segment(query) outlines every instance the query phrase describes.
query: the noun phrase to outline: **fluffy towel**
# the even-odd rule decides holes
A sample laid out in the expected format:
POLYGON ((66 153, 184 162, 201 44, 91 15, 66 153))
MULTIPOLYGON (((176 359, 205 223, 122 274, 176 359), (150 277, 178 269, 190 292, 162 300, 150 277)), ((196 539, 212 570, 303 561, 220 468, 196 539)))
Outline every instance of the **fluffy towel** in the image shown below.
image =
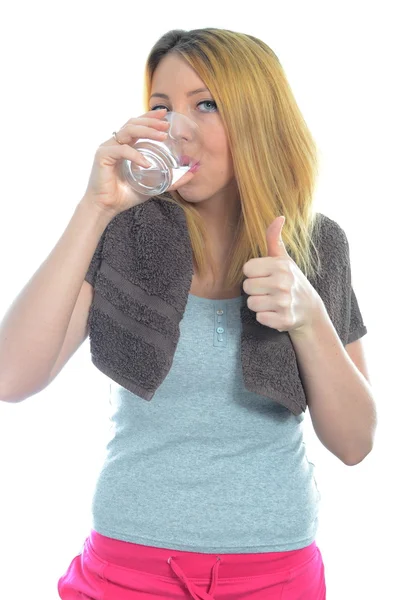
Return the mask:
MULTIPOLYGON (((166 192, 119 214, 109 223, 99 242, 85 278, 94 288, 94 296, 88 319, 90 346, 92 362, 100 371, 131 392, 146 400, 150 401, 170 370, 180 333, 179 327, 187 302, 193 275, 193 254, 184 212, 181 207, 168 201, 166 192)), ((307 404, 304 388, 300 377, 295 351, 288 333, 264 326, 256 321, 256 314, 246 306, 247 295, 241 287, 244 300, 241 310, 242 331, 241 338, 241 353, 243 377, 247 389, 281 404, 296 415, 306 410, 307 404)), ((342 228, 335 221, 317 212, 319 238, 315 241, 322 264, 321 275, 309 280, 321 297, 344 347, 367 333, 352 285, 348 241, 342 228)))

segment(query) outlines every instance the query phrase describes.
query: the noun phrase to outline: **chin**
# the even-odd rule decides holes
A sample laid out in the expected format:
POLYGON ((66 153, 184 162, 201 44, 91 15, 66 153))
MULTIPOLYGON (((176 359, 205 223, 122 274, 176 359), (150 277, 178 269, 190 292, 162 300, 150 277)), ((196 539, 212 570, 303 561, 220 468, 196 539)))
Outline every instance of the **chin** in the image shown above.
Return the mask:
POLYGON ((184 186, 178 190, 178 192, 184 201, 192 203, 197 203, 202 201, 206 199, 201 196, 198 196, 197 191, 196 193, 192 191, 185 190, 181 191, 184 186))
POLYGON ((197 204, 205 202, 205 201, 209 199, 207 197, 203 198, 202 197, 198 198, 193 197, 185 196, 181 194, 181 196, 185 202, 193 204, 197 204))

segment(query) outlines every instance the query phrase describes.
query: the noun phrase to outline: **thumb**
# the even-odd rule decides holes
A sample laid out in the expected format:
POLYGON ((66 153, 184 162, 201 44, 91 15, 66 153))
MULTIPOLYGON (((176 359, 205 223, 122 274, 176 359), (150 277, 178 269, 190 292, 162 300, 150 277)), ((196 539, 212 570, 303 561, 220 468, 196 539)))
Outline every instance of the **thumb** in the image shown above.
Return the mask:
POLYGON ((286 250, 282 237, 282 231, 285 221, 285 216, 279 216, 270 224, 266 231, 266 237, 268 252, 268 256, 272 257, 285 256, 289 256, 286 250))

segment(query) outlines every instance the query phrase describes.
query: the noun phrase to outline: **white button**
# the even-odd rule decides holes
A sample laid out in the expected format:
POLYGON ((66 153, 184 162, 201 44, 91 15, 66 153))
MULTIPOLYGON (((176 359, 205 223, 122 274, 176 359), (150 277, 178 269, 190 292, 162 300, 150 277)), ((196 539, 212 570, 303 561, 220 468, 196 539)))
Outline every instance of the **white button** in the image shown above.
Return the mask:
POLYGON ((224 328, 220 327, 218 327, 216 331, 218 332, 216 333, 224 333, 224 328))
POLYGON ((217 310, 217 314, 220 315, 221 315, 225 312, 224 311, 220 309, 221 310, 217 310))

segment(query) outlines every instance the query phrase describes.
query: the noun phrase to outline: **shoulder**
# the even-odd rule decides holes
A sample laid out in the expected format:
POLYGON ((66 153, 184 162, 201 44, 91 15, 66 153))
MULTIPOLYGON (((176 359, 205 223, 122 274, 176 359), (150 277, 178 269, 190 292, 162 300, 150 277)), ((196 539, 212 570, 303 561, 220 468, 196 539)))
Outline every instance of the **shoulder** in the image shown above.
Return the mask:
POLYGON ((116 215, 108 225, 103 246, 102 256, 104 260, 122 272, 122 268, 128 270, 128 265, 133 261, 142 267, 151 270, 151 263, 164 266, 164 272, 167 272, 167 265, 174 270, 178 259, 185 262, 191 259, 191 249, 190 240, 183 209, 177 204, 173 204, 161 196, 154 196, 135 206, 116 215))
POLYGON ((346 233, 340 224, 325 214, 317 212, 314 232, 315 243, 318 250, 321 254, 323 258, 333 261, 338 260, 338 262, 348 260, 349 256, 349 245, 346 233))
POLYGON ((183 208, 175 202, 169 194, 165 193, 161 195, 150 197, 142 202, 118 214, 111 222, 109 229, 121 227, 147 227, 151 229, 159 228, 163 226, 178 225, 186 225, 183 208))

